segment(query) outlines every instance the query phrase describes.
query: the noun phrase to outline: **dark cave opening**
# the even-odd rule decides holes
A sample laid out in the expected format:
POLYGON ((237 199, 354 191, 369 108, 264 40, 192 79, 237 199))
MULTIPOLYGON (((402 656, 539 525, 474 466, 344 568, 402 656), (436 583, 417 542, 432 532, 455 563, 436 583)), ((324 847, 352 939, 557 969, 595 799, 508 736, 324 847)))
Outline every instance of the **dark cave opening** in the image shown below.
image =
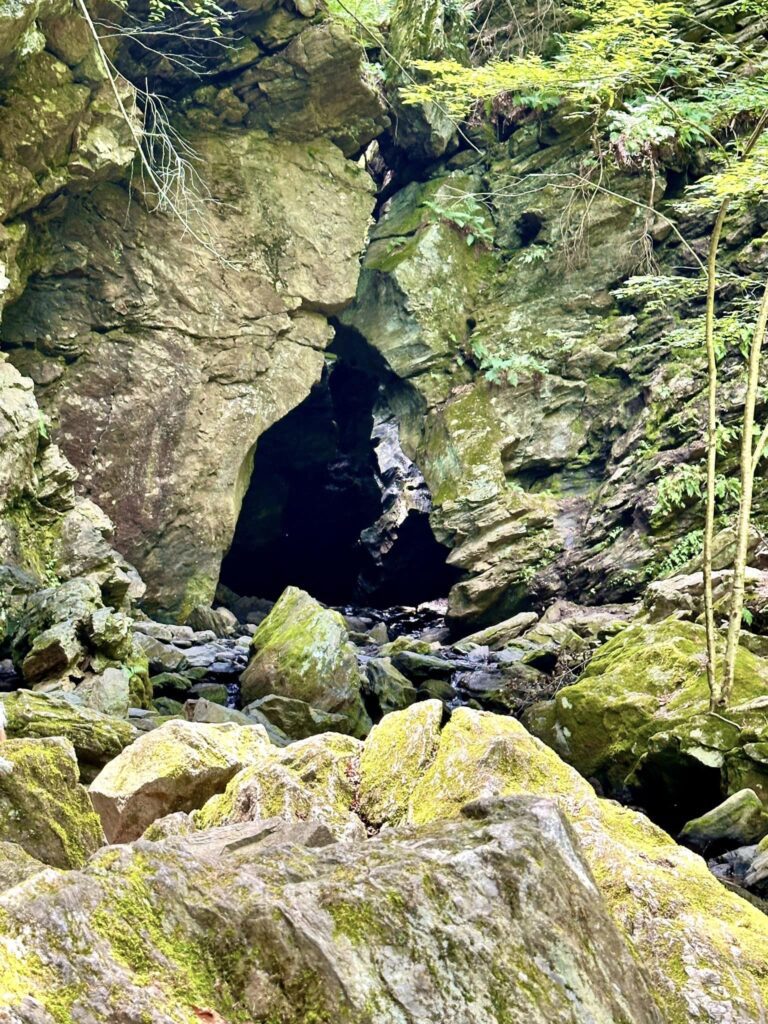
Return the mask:
POLYGON ((289 584, 299 587, 328 605, 356 605, 383 608, 399 605, 413 605, 445 596, 458 575, 445 563, 448 552, 434 537, 429 520, 431 497, 421 473, 400 447, 398 425, 387 398, 389 388, 397 386, 379 355, 357 333, 339 326, 322 378, 304 402, 263 434, 256 448, 253 470, 230 550, 223 561, 220 582, 239 595, 275 600, 289 584))
POLYGON ((719 804, 723 798, 720 770, 673 749, 662 749, 646 756, 636 773, 631 789, 632 802, 640 806, 653 821, 673 836, 677 836, 686 822, 703 814, 719 804))

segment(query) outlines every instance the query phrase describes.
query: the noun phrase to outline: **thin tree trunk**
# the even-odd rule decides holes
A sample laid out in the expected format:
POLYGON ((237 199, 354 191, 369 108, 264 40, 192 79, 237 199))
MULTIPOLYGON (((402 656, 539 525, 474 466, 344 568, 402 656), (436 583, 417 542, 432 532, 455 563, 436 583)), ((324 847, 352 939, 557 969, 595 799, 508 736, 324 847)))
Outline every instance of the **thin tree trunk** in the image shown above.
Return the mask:
POLYGON ((717 447, 717 364, 714 331, 715 325, 715 315, 717 256, 722 231, 730 200, 724 199, 720 206, 710 239, 707 266, 708 285, 707 290, 705 337, 708 366, 708 413, 706 439, 707 451, 706 496, 706 510, 702 560, 703 572, 707 657, 707 676, 710 695, 710 709, 714 711, 722 704, 722 686, 717 674, 717 657, 714 609, 712 557, 714 536, 717 447))
POLYGON ((756 463, 753 438, 754 426, 754 415, 758 389, 761 351, 768 322, 768 285, 766 283, 751 345, 747 381, 747 390, 742 423, 741 476, 741 495, 737 531, 737 542, 731 589, 730 617, 726 648, 725 668, 719 707, 727 707, 733 690, 736 657, 741 630, 745 585, 745 580, 753 490, 756 463))
MULTIPOLYGON (((721 204, 710 238, 707 266, 707 293, 705 339, 708 364, 708 411, 706 436, 707 456, 705 525, 702 556, 707 654, 707 675, 710 694, 710 709, 714 711, 727 703, 733 679, 733 668, 729 679, 727 667, 730 647, 726 650, 726 686, 729 692, 724 694, 723 685, 717 678, 717 636, 714 619, 713 575, 712 562, 714 536, 717 447, 717 365, 714 332, 716 316, 716 290, 717 256, 721 235, 730 202, 726 197, 721 204)), ((762 134, 768 120, 767 111, 759 119, 749 138, 741 155, 741 160, 749 156, 762 134)), ((741 606, 738 613, 737 629, 740 630, 741 606)), ((744 464, 744 445, 742 451, 742 476, 744 464)), ((754 458, 755 466, 760 456, 759 452, 754 458)), ((751 430, 748 440, 751 455, 751 430)), ((743 606, 743 572, 741 589, 743 606)), ((735 647, 732 655, 735 666, 735 647)), ((733 626, 733 614, 729 625, 733 626)))

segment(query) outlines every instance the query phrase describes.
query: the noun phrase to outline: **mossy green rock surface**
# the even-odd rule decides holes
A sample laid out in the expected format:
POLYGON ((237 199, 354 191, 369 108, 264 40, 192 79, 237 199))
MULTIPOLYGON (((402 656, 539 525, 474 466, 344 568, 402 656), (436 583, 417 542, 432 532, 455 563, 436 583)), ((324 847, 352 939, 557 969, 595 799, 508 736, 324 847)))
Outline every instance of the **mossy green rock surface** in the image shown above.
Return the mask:
POLYGON ((753 746, 766 729, 761 699, 768 689, 768 662, 739 647, 732 707, 726 716, 709 715, 705 660, 706 641, 703 626, 668 618, 658 624, 633 624, 599 648, 577 684, 561 689, 552 702, 534 706, 525 718, 527 726, 585 776, 598 778, 610 793, 643 792, 655 784, 673 786, 675 771, 692 762, 721 773, 722 794, 753 787, 764 800, 768 797, 768 774, 753 746), (742 782, 748 770, 761 778, 742 782))
POLYGON ((252 644, 253 656, 241 679, 243 699, 248 702, 273 694, 304 702, 320 710, 342 715, 346 721, 338 729, 356 736, 365 736, 371 725, 361 698, 362 677, 343 617, 337 612, 325 609, 305 592, 289 586, 256 632, 252 644))
POLYGON ((715 847, 726 847, 730 848, 758 843, 768 834, 768 812, 758 796, 752 790, 746 789, 733 794, 716 807, 701 816, 686 823, 679 836, 682 842, 705 854, 715 847))
POLYGON ((46 865, 31 855, 21 846, 17 843, 0 840, 0 892, 15 886, 41 871, 46 870, 46 865))
POLYGON ((221 849, 229 828, 102 851, 85 870, 49 880, 35 895, 23 885, 0 897, 0 1009, 9 1008, 15 1022, 87 1020, 102 1024, 121 1018, 146 1024, 192 1024, 206 1018, 234 1024, 326 1024, 421 1024, 434 1021, 470 1024, 661 1024, 648 983, 607 911, 566 821, 550 800, 520 798, 474 809, 473 816, 356 843, 338 843, 319 849, 295 844, 296 826, 285 826, 285 834, 255 825, 250 842, 221 849))
POLYGON ((77 762, 72 744, 64 738, 10 740, 2 745, 2 758, 13 767, 9 770, 0 766, 0 840, 17 844, 33 858, 55 867, 74 868, 82 866, 90 855, 103 845, 104 839, 99 820, 94 812, 85 789, 79 782, 77 762))
POLYGON ((64 737, 72 743, 81 766, 91 768, 104 766, 134 740, 135 732, 128 723, 75 703, 60 695, 39 693, 25 690, 18 690, 0 698, 7 717, 7 730, 10 737, 38 738, 51 737, 64 737))
POLYGON ((432 762, 438 748, 444 708, 441 700, 427 700, 419 703, 408 709, 390 714, 374 727, 364 746, 360 767, 359 810, 364 819, 372 824, 399 824, 405 820, 412 790, 423 773, 432 762))
POLYGON ((287 821, 319 821, 340 838, 364 835, 361 820, 351 811, 355 803, 359 760, 363 745, 352 737, 328 733, 293 743, 284 749, 268 748, 250 765, 237 774, 229 783, 224 793, 213 797, 194 816, 195 825, 202 829, 228 824, 277 818, 287 821))
POLYGON ((170 721, 142 736, 105 767, 90 786, 90 795, 110 842, 125 842, 137 838, 154 820, 176 811, 190 811, 201 806, 214 794, 223 790, 234 775, 257 757, 270 744, 262 725, 242 726, 231 723, 216 724, 170 721))
MULTIPOLYGON (((683 848, 642 815, 596 796, 590 784, 513 719, 463 708, 456 711, 440 735, 433 758, 411 781, 407 806, 400 805, 396 813, 409 822, 420 824, 457 816, 469 800, 525 793, 547 795, 556 801, 577 834, 586 859, 616 923, 628 938, 636 957, 648 972, 665 1024, 689 1024, 693 1021, 757 1024, 768 1011, 768 978, 764 969, 768 951, 768 917, 737 896, 724 890, 700 857, 683 848)), ((398 729, 379 750, 375 771, 384 778, 389 748, 408 741, 415 724, 410 720, 421 708, 419 704, 384 721, 397 720, 398 729)), ((366 764, 363 756, 363 776, 375 766, 366 764)), ((372 755, 375 735, 368 741, 372 755)))

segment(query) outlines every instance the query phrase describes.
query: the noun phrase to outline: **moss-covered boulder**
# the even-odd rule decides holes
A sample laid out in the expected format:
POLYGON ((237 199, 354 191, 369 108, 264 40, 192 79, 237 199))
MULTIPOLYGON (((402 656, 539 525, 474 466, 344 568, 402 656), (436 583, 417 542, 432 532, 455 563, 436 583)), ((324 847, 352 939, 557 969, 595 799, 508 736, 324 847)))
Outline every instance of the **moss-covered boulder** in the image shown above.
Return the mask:
POLYGON ((359 761, 362 748, 361 742, 351 737, 329 733, 294 743, 284 749, 269 748, 231 780, 224 793, 211 798, 202 809, 194 813, 195 824, 201 829, 242 822, 277 818, 287 821, 317 821, 323 823, 339 838, 365 835, 362 823, 352 810, 355 803, 359 761))
POLYGON ((534 706, 526 716, 526 725, 585 776, 598 779, 610 795, 633 794, 653 815, 659 814, 670 828, 679 829, 687 819, 709 810, 722 795, 753 787, 763 799, 768 798, 768 776, 758 754, 765 727, 763 701, 768 685, 768 663, 742 647, 738 651, 733 705, 726 716, 711 715, 708 710, 704 627, 672 618, 655 624, 638 623, 624 630, 600 648, 577 683, 559 691, 553 701, 534 706))
MULTIPOLYGON (((768 950, 768 918, 745 901, 722 888, 700 857, 681 847, 643 815, 598 798, 589 783, 513 719, 461 707, 442 731, 434 754, 411 781, 407 808, 400 804, 396 813, 417 824, 455 817, 469 800, 526 793, 553 797, 577 833, 589 865, 614 918, 648 973, 666 1024, 689 1024, 693 1021, 756 1024, 768 1010, 768 985, 764 965, 768 950)), ((420 712, 419 704, 386 721, 396 720, 398 727, 378 750, 378 774, 383 779, 389 750, 407 742, 412 730, 411 717, 420 712)), ((366 745, 372 752, 374 733, 366 745)), ((361 771, 366 772, 365 751, 361 771)))
POLYGON ((358 808, 365 820, 373 824, 398 824, 405 820, 412 790, 423 773, 434 759, 439 743, 444 709, 441 700, 427 700, 403 711, 390 714, 375 726, 365 743, 360 765, 360 785, 358 795, 358 808))
POLYGON ((126 842, 139 837, 155 819, 176 811, 190 811, 201 806, 214 794, 223 790, 235 774, 258 757, 270 743, 262 726, 242 726, 230 723, 212 724, 171 721, 142 736, 103 769, 90 787, 90 795, 110 842, 126 842))
POLYGON ((273 694, 304 702, 322 711, 343 715, 345 720, 338 730, 357 736, 365 736, 371 724, 361 698, 362 677, 343 617, 337 612, 325 609, 305 592, 289 586, 257 631, 252 640, 252 658, 241 679, 243 699, 248 702, 273 694))
POLYGON ((703 815, 686 823, 679 835, 680 841, 705 854, 730 848, 758 843, 768 834, 768 812, 759 797, 751 790, 745 789, 733 794, 720 804, 703 815))
POLYGON ((359 842, 316 846, 317 829, 287 824, 283 832, 257 824, 238 841, 226 842, 232 827, 105 850, 84 871, 49 879, 39 895, 22 886, 0 896, 0 1012, 7 1007, 20 1024, 43 1020, 108 1022, 116 1015, 145 1024, 189 1024, 200 1019, 246 1024, 250 1022, 376 1024, 501 1024, 662 1024, 651 987, 608 913, 568 824, 550 800, 519 798, 471 809, 473 816, 359 842))
POLYGON ((321 710, 302 700, 298 700, 277 694, 271 694, 257 700, 246 706, 245 712, 257 721, 267 721, 282 734, 293 740, 299 740, 333 730, 344 732, 349 724, 345 715, 321 710))
POLYGON ((2 757, 11 767, 0 766, 0 840, 17 844, 31 856, 47 864, 62 868, 74 868, 82 866, 90 855, 102 845, 104 840, 99 820, 94 812, 84 787, 80 785, 75 751, 70 742, 62 738, 9 740, 2 745, 2 757))
POLYGON ((128 723, 75 703, 60 695, 40 693, 24 690, 18 690, 0 697, 7 720, 8 736, 29 738, 64 737, 72 743, 82 769, 89 771, 101 768, 134 740, 135 732, 128 723))

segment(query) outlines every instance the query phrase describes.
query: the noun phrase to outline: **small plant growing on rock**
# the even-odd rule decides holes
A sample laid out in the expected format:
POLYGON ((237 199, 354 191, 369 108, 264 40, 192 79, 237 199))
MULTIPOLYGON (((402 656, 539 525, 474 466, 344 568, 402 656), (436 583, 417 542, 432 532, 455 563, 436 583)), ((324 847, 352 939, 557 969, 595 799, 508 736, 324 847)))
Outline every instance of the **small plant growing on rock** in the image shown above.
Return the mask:
POLYGON ((465 237, 468 246, 472 246, 478 243, 491 247, 494 241, 494 233, 488 223, 488 212, 484 205, 472 194, 463 194, 453 199, 449 199, 442 203, 439 199, 425 201, 422 205, 434 213, 441 219, 451 224, 459 229, 465 237))

